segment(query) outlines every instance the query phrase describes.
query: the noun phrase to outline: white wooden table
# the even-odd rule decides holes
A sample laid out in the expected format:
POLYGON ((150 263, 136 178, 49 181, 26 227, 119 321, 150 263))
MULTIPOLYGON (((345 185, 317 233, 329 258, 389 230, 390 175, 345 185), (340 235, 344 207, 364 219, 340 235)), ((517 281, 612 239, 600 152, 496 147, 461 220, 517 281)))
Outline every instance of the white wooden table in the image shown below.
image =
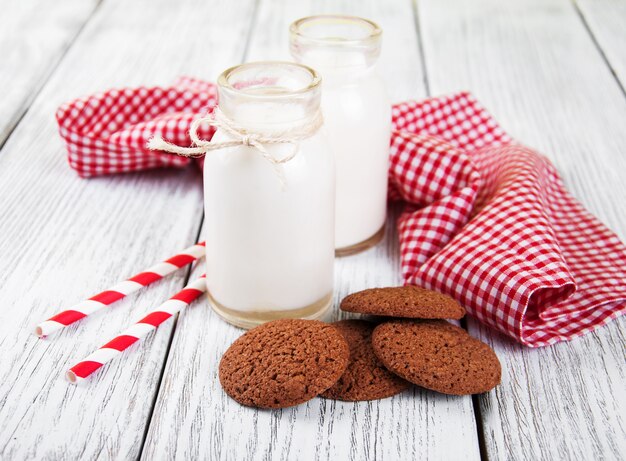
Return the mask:
MULTIPOLYGON (((279 411, 259 411, 239 406, 222 393, 216 373, 220 355, 241 331, 222 322, 211 312, 204 298, 82 387, 70 386, 62 377, 67 368, 178 289, 193 275, 184 271, 45 341, 31 335, 34 323, 199 240, 202 227, 201 176, 194 168, 82 180, 68 167, 53 116, 61 102, 110 87, 168 83, 181 74, 213 79, 226 67, 247 60, 287 58, 287 25, 297 17, 324 12, 345 12, 375 19, 386 32, 381 68, 394 101, 467 89, 472 91, 514 137, 542 151, 554 161, 574 195, 626 241, 626 0, 473 0, 387 0, 239 0, 159 0, 5 0, 0 3, 0 375, 0 459, 281 459, 393 460, 420 459, 626 459, 626 406, 625 319, 618 320, 586 337, 539 350, 526 349, 469 319, 468 330, 494 347, 503 365, 503 383, 494 391, 478 397, 451 397, 416 389, 390 399, 355 404, 316 399, 298 407, 279 411)), ((385 242, 369 252, 336 261, 336 300, 355 289, 400 283, 398 251, 392 213, 385 242)))

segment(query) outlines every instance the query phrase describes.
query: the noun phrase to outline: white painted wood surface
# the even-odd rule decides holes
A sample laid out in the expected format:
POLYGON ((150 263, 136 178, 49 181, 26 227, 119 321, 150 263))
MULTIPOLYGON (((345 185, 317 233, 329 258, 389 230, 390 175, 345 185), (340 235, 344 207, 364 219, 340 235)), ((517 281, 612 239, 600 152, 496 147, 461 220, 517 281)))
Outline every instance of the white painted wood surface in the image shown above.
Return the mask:
MULTIPOLYGON (((564 0, 535 0, 503 3, 496 0, 473 2, 471 8, 461 0, 449 0, 437 2, 418 2, 428 81, 434 94, 443 93, 463 88, 471 89, 514 137, 539 149, 554 161, 574 195, 626 240, 626 185, 622 176, 626 168, 626 130, 626 100, 571 3, 564 0)), ((479 397, 479 408, 487 457, 497 459, 505 452, 508 459, 623 459, 626 454, 626 428, 624 420, 626 411, 625 320, 621 319, 585 338, 537 350, 522 348, 469 320, 470 331, 492 344, 504 364, 503 383, 496 391, 479 397)))
MULTIPOLYGON (((583 18, 568 0, 473 1, 452 0, 330 1, 246 0, 242 2, 199 1, 103 0, 90 18, 94 2, 66 2, 55 9, 34 0, 21 5, 37 5, 39 28, 28 29, 29 56, 43 56, 31 67, 1 56, 0 77, 20 83, 0 104, 0 133, 28 110, 0 152, 0 392, 0 459, 273 459, 622 459, 626 457, 625 320, 618 321, 583 339, 539 350, 524 349, 470 321, 469 330, 494 346, 503 363, 503 386, 478 399, 448 397, 417 389, 384 401, 353 404, 316 399, 300 407, 279 411, 256 411, 235 405, 221 390, 216 375, 220 355, 241 332, 218 319, 203 300, 101 372, 86 387, 72 387, 61 378, 65 369, 182 286, 187 275, 183 272, 43 342, 30 335, 32 324, 195 241, 202 219, 199 173, 189 168, 80 181, 67 165, 53 119, 55 107, 72 97, 120 85, 166 84, 182 73, 213 80, 221 70, 242 60, 287 57, 287 24, 301 15, 323 12, 347 12, 371 17, 382 24, 386 34, 381 69, 395 101, 469 88, 517 139, 540 149, 554 160, 573 193, 626 240, 626 185, 621 178, 626 166, 626 100, 608 65, 620 76, 619 61, 624 57, 619 25, 626 20, 617 0, 577 1, 583 18), (47 72, 53 72, 37 98, 31 98, 47 72)), ((367 286, 399 283, 397 240, 393 223, 397 210, 391 215, 384 244, 366 253, 336 261, 337 298, 367 286)), ((15 27, 0 27, 0 51, 15 41, 15 27)))
POLYGON ((626 91, 626 0, 576 0, 576 4, 592 35, 595 39, 601 52, 605 57, 610 67, 621 83, 622 89, 626 91))
POLYGON ((55 3, 44 0, 3 0, 0 6, 0 87, 3 91, 0 101, 0 147, 34 98, 34 97, 64 53, 66 49, 73 41, 98 4, 98 0, 71 0, 55 3))
POLYGON ((195 240, 202 218, 201 177, 197 170, 153 172, 82 181, 69 169, 53 117, 56 107, 68 99, 117 85, 133 85, 169 82, 182 73, 211 78, 222 68, 238 61, 245 43, 239 40, 249 24, 235 18, 246 17, 252 10, 252 1, 236 6, 218 2, 166 2, 117 0, 104 2, 70 50, 5 145, 0 156, 0 196, 2 200, 0 238, 0 355, 0 459, 130 459, 138 457, 161 374, 173 321, 146 342, 136 346, 125 358, 113 363, 87 387, 72 387, 63 378, 64 371, 76 360, 82 358, 183 285, 184 271, 86 321, 46 340, 37 340, 30 332, 36 322, 185 247, 195 240), (211 55, 211 59, 189 59, 189 54, 201 57, 211 55), (197 30, 208 29, 199 41, 197 30))

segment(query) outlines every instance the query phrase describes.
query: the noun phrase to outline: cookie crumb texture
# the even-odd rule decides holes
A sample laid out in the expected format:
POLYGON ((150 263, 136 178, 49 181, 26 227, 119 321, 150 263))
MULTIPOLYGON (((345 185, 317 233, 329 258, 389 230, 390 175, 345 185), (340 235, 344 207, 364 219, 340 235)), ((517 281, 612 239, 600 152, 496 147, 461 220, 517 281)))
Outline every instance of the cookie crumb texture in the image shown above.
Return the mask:
POLYGON ((335 384, 347 367, 349 356, 349 348, 344 338, 334 326, 319 321, 286 319, 269 322, 250 330, 235 341, 223 355, 219 368, 219 376, 220 382, 226 393, 235 400, 244 405, 263 408, 282 408, 297 405, 307 401, 323 392, 335 384))
POLYGON ((488 345, 470 336, 466 331, 443 320, 414 321, 410 320, 396 320, 382 324, 375 328, 372 337, 374 351, 383 364, 391 371, 416 385, 442 393, 456 395, 478 394, 489 391, 501 382, 501 367, 498 358, 488 345))
POLYGON ((428 319, 461 319, 465 314, 465 309, 452 298, 444 294, 416 286, 404 286, 402 287, 393 287, 368 289, 349 295, 341 301, 341 309, 349 312, 396 317, 428 319))
POLYGON ((325 398, 348 401, 358 401, 380 399, 395 395, 405 390, 411 386, 409 382, 395 375, 387 370, 378 359, 374 353, 371 343, 371 335, 376 325, 364 320, 344 320, 333 323, 346 340, 350 349, 350 360, 346 370, 336 383, 321 395, 325 398))

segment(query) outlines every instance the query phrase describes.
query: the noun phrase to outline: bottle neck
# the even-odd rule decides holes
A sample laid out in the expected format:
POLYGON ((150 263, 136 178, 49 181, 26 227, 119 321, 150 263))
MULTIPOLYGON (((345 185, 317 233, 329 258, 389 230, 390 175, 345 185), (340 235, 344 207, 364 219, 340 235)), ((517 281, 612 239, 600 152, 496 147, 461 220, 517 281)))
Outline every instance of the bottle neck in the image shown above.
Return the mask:
POLYGON ((220 97, 219 107, 223 114, 235 123, 250 132, 261 132, 269 134, 285 131, 310 123, 315 119, 319 110, 319 102, 312 106, 300 100, 265 101, 227 98, 220 97))
POLYGON ((262 132, 270 134, 306 124, 315 119, 319 111, 320 101, 320 79, 315 71, 299 64, 282 62, 260 62, 244 64, 227 70, 218 79, 219 107, 223 114, 235 124, 250 132, 262 132))
POLYGON ((376 61, 368 57, 359 51, 350 52, 345 50, 338 51, 330 49, 311 49, 302 55, 297 57, 298 61, 316 69, 322 77, 324 86, 330 87, 355 83, 370 76, 375 73, 376 61))
POLYGON ((352 16, 332 15, 321 15, 299 19, 290 26, 290 50, 295 60, 318 70, 324 80, 324 85, 347 84, 361 79, 371 74, 380 54, 382 32, 376 24, 366 19, 352 16))

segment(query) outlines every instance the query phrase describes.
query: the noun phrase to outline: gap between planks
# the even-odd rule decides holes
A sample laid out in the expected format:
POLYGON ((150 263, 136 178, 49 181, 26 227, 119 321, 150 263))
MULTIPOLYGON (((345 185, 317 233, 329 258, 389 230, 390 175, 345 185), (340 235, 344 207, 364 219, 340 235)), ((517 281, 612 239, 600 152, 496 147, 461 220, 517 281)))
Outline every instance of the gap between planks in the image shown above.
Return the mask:
POLYGON ((571 0, 574 8, 580 20, 591 39, 599 54, 602 58, 622 92, 625 98, 626 96, 626 90, 607 54, 603 48, 597 37, 580 7, 580 6, 576 0, 571 0))
MULTIPOLYGON (((430 84, 428 74, 428 69, 425 57, 424 43, 422 33, 422 28, 420 22, 420 17, 419 6, 417 0, 411 0, 412 8, 417 39, 420 59, 423 71, 423 81, 427 97, 433 97, 430 88, 430 84)), ((488 460, 488 455, 483 424, 483 419, 481 411, 480 401, 476 395, 472 395, 472 406, 476 427, 480 458, 484 461, 488 460)), ((464 316, 459 325, 469 333, 469 329, 467 324, 467 320, 464 316)))
MULTIPOLYGON (((178 322, 180 313, 177 313, 174 320, 161 366, 158 382, 155 390, 146 422, 140 448, 136 459, 140 460, 143 454, 148 435, 152 422, 155 408, 162 389, 163 381, 175 334, 179 326, 178 322)), ((242 56, 242 61, 244 63, 249 52, 251 40, 253 36, 258 16, 259 6, 260 0, 255 0, 246 39, 242 56)), ((202 216, 197 229, 195 243, 199 243, 202 238, 202 233, 205 217, 204 206, 202 212, 202 216)), ((187 268, 183 287, 189 282, 195 266, 198 264, 204 264, 204 260, 199 263, 194 264, 187 268)), ((200 299, 206 299, 207 294, 203 294, 200 299)))
POLYGON ((2 133, 0 131, 0 155, 4 146, 26 115, 34 102, 41 92, 49 79, 55 72, 69 51, 79 38, 89 23, 96 15, 101 5, 104 0, 97 0, 97 2, 92 10, 79 27, 63 49, 59 53, 56 60, 49 65, 48 69, 46 69, 38 81, 34 83, 31 95, 23 101, 23 106, 17 109, 14 120, 7 126, 3 137, 1 137, 2 133))
MULTIPOLYGON (((145 425, 139 451, 136 459, 139 460, 142 455, 144 446, 146 442, 150 425, 163 380, 167 362, 171 348, 175 332, 178 326, 178 320, 180 315, 179 311, 174 317, 165 351, 159 372, 159 376, 148 414, 146 419, 147 423, 145 425)), ((184 287, 189 283, 194 268, 197 264, 201 264, 204 262, 197 262, 185 268, 186 273, 183 281, 180 287, 184 287)), ((199 243, 204 219, 204 211, 197 231, 195 243, 199 243)), ((199 297, 201 298, 206 297, 206 293, 199 297)), ((196 299, 192 305, 197 301, 196 299)), ((190 306, 185 307, 189 308, 190 306)))

